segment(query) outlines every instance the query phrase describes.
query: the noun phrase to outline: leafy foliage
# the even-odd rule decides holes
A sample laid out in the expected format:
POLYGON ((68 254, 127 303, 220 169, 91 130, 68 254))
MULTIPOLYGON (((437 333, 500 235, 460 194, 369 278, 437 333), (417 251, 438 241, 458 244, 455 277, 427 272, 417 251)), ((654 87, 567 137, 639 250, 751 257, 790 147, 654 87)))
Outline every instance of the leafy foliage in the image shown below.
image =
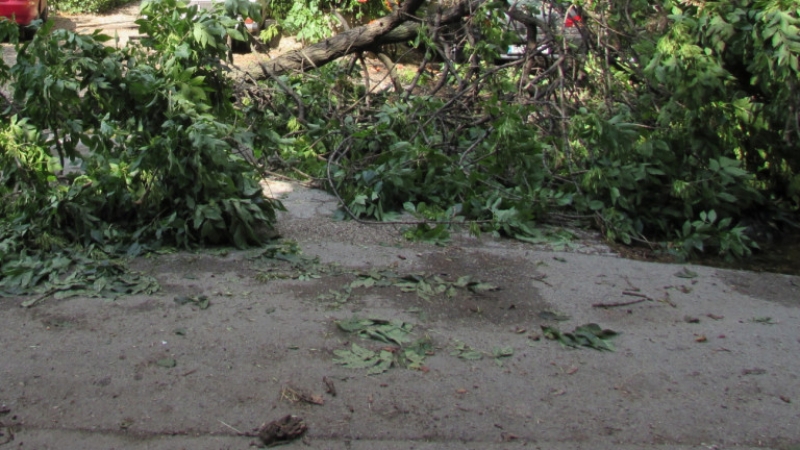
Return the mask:
POLYGON ((356 334, 363 338, 369 338, 390 344, 403 345, 409 341, 408 335, 413 329, 413 325, 409 323, 400 321, 390 321, 379 319, 360 319, 354 316, 353 318, 336 322, 337 327, 343 331, 356 334))
POLYGON ((117 7, 126 5, 132 2, 132 0, 49 0, 48 4, 53 10, 71 13, 102 13, 107 12, 117 7))
POLYGON ((413 324, 395 320, 391 321, 380 319, 362 319, 355 317, 345 320, 336 321, 337 327, 342 331, 359 335, 363 339, 371 339, 399 347, 385 347, 375 352, 353 343, 350 350, 341 349, 333 351, 336 356, 334 362, 347 368, 356 369, 368 369, 368 375, 374 375, 383 373, 393 366, 405 367, 416 370, 423 370, 423 364, 427 355, 433 354, 433 347, 430 338, 422 338, 410 343, 410 334, 414 328, 413 324))
MULTIPOLYGON (((329 37, 338 29, 342 29, 350 26, 345 15, 349 16, 351 20, 360 20, 365 17, 373 18, 386 11, 384 2, 377 0, 364 1, 354 0, 349 0, 334 2, 327 0, 305 0, 299 1, 277 0, 265 0, 264 5, 265 15, 277 20, 280 27, 287 33, 304 42, 313 42, 329 37)), ((266 33, 274 32, 267 28, 266 33)), ((268 38, 272 36, 264 36, 268 38)))
POLYGON ((511 40, 504 17, 494 3, 484 3, 476 13, 447 29, 458 28, 466 43, 463 57, 432 66, 441 73, 432 76, 425 64, 451 55, 446 28, 428 30, 416 42, 423 53, 423 66, 401 92, 369 92, 350 77, 349 66, 324 67, 312 75, 285 78, 304 103, 302 122, 280 93, 263 107, 248 110, 250 119, 279 134, 265 139, 265 152, 275 151, 275 161, 328 181, 331 190, 342 199, 346 215, 361 220, 398 221, 400 211, 413 215, 417 223, 405 233, 411 238, 445 243, 451 227, 464 225, 474 233, 487 232, 539 243, 560 230, 541 225, 597 226, 610 241, 643 245, 681 257, 710 250, 729 257, 746 256, 758 245, 752 239, 752 217, 763 217, 774 226, 795 224, 800 198, 797 158, 798 126, 798 15, 796 1, 743 0, 735 2, 708 3, 669 1, 655 8, 647 1, 609 2, 574 5, 549 0, 541 5, 563 16, 568 8, 577 8, 583 17, 577 38, 568 38, 557 27, 541 28, 532 35, 527 59, 499 67, 492 62, 511 40))
MULTIPOLYGON (((249 135, 236 124, 237 113, 231 102, 231 82, 225 75, 220 60, 227 52, 226 38, 242 39, 236 21, 221 9, 206 12, 174 0, 155 0, 142 3, 144 18, 138 21, 141 31, 150 35, 140 44, 117 49, 103 44, 111 38, 96 32, 87 36, 53 28, 50 22, 29 43, 20 47, 16 64, 0 73, 9 78, 15 99, 6 122, 0 128, 0 204, 3 277, 0 288, 23 294, 44 280, 53 281, 70 268, 88 269, 79 261, 137 254, 162 245, 189 247, 201 244, 231 244, 242 247, 267 241, 279 203, 262 196, 257 170, 245 160, 249 135), (71 253, 71 263, 42 262, 39 258, 61 252, 71 253), (57 160, 49 155, 51 147, 59 154, 57 160), (8 277, 14 272, 23 278, 8 277), (63 170, 68 161, 73 167, 63 170)), ((240 0, 241 8, 250 8, 250 1, 240 0)))
POLYGON ((333 351, 337 357, 333 361, 338 364, 350 369, 368 369, 367 375, 376 375, 387 371, 394 364, 394 354, 387 350, 374 351, 361 347, 354 343, 350 350, 337 349, 333 351))

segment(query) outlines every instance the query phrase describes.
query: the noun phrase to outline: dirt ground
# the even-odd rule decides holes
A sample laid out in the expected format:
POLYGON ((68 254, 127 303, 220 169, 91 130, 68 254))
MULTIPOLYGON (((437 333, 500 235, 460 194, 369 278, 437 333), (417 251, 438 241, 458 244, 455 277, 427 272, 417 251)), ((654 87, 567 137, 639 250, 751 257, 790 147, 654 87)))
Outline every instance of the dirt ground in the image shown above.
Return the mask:
MULTIPOLYGON (((157 279, 162 289, 154 295, 129 296, 110 301, 93 298, 50 299, 31 309, 20 308, 21 298, 0 298, 0 449, 243 449, 259 443, 253 429, 289 414, 300 417, 309 430, 289 448, 340 449, 800 449, 800 277, 625 260, 590 236, 564 250, 501 240, 459 236, 447 247, 410 243, 401 238, 399 226, 370 226, 332 220, 337 200, 322 192, 272 181, 268 192, 282 198, 288 210, 278 221, 283 239, 297 242, 305 257, 291 263, 264 257, 264 250, 181 253, 136 259, 131 266, 157 279), (336 323, 354 318, 402 321, 413 326, 408 340, 428 343, 416 367, 394 366, 377 375, 336 363, 355 344, 403 363, 398 346, 343 331, 336 323), (569 348, 545 337, 542 326, 568 331, 590 322, 618 332, 614 352, 569 348), (436 293, 437 286, 452 286, 466 275, 486 288, 436 293), (427 280, 434 293, 419 293, 419 280, 427 280), (370 279, 375 286, 352 287, 353 281, 370 279)), ((65 19, 77 28, 92 28, 74 17, 65 19)))

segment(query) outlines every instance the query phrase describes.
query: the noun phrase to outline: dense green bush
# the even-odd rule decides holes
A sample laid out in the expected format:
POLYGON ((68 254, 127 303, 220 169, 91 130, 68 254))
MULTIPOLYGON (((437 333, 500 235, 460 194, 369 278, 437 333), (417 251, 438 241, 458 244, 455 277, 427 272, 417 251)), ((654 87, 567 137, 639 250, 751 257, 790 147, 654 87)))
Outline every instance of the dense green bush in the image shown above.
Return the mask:
MULTIPOLYGON (((227 52, 227 36, 242 39, 238 21, 219 11, 193 11, 175 0, 144 1, 140 28, 149 38, 120 49, 103 45, 110 37, 101 34, 81 35, 47 25, 28 44, 20 47, 15 66, 0 68, 0 79, 9 78, 15 98, 0 127, 0 267, 0 291, 27 292, 39 281, 57 282, 62 271, 86 266, 80 261, 136 254, 163 246, 191 247, 203 244, 227 244, 242 247, 266 242, 280 203, 263 197, 258 173, 245 159, 248 133, 237 124, 237 113, 231 102, 231 80, 225 76, 220 62, 227 52), (69 254, 62 266, 27 270, 39 266, 46 254, 69 254), (69 162, 80 165, 80 170, 63 173, 60 168, 69 162), (60 158, 51 158, 51 147, 60 158)), ((239 7, 249 8, 249 2, 241 0, 239 7)))

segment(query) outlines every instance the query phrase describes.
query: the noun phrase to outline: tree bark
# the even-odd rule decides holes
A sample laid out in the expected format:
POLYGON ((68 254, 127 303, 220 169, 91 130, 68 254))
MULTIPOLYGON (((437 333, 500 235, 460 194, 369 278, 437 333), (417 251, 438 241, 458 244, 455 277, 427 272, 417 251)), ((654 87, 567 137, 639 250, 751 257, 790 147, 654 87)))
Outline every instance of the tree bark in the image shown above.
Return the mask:
MULTIPOLYGON (((405 0, 401 8, 369 24, 347 30, 323 41, 284 54, 261 63, 264 73, 259 78, 267 78, 266 74, 279 75, 291 72, 302 72, 314 70, 345 55, 366 51, 375 51, 380 45, 406 42, 416 37, 420 27, 420 20, 414 17, 414 13, 421 7, 425 0, 405 0)), ((441 16, 441 24, 453 23, 468 15, 487 0, 464 0, 444 11, 441 16)))

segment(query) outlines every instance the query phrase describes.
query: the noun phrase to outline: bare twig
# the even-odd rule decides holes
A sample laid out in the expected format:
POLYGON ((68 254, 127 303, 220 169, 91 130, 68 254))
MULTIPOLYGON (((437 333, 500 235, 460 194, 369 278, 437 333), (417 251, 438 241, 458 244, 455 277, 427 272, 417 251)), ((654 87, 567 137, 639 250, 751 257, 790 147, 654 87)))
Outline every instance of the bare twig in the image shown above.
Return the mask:
POLYGON ((261 63, 260 68, 267 78, 269 78, 276 82, 286 94, 290 96, 295 102, 298 108, 297 117, 297 121, 305 125, 306 124, 305 117, 305 109, 303 101, 298 94, 279 77, 275 75, 267 65, 261 63))
POLYGON ((234 431, 238 434, 241 435, 245 435, 247 434, 226 423, 221 420, 218 420, 221 424, 234 431))
POLYGON ((638 297, 646 299, 644 300, 654 301, 652 298, 644 294, 638 293, 640 292, 628 291, 623 291, 623 295, 638 297))
POLYGON ((596 303, 592 304, 592 307, 601 308, 610 308, 615 307, 626 306, 643 302, 648 299, 643 298, 639 299, 625 302, 601 303, 596 303))

